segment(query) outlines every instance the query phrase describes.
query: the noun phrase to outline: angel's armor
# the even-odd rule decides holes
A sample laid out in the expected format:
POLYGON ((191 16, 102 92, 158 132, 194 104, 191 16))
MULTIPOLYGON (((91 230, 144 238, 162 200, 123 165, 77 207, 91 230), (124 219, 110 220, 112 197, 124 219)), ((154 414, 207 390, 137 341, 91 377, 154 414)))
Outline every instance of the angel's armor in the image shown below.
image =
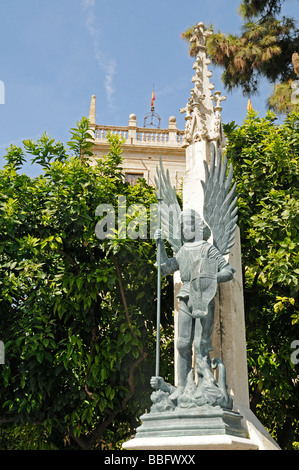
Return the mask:
MULTIPOLYGON (((171 274, 178 270, 180 271, 182 286, 177 296, 180 301, 179 306, 177 347, 178 357, 178 389, 182 390, 186 384, 188 374, 192 367, 192 345, 194 345, 197 373, 204 375, 211 374, 209 353, 212 349, 211 337, 214 323, 214 297, 216 293, 217 283, 232 280, 234 270, 227 262, 217 248, 206 241, 197 237, 194 242, 185 242, 174 257, 168 259, 163 243, 161 255, 161 272, 163 276, 171 274), (192 293, 192 283, 198 285, 198 289, 194 288, 192 293)), ((196 218, 203 223, 198 214, 193 211, 196 218)), ((204 236, 202 229, 200 235, 204 236)))

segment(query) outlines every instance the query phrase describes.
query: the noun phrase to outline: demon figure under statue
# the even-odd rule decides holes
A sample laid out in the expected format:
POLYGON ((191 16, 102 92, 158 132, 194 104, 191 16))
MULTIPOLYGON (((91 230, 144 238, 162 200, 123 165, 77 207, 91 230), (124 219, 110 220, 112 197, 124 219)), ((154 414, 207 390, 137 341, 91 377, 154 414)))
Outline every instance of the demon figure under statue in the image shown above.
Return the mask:
POLYGON ((161 163, 156 184, 160 181, 161 199, 161 228, 155 232, 156 243, 160 245, 160 264, 162 277, 179 270, 182 284, 179 294, 178 332, 176 345, 177 357, 177 387, 166 383, 162 377, 152 377, 151 386, 155 389, 151 397, 153 404, 150 412, 170 411, 180 408, 196 408, 204 405, 219 406, 224 409, 232 410, 233 405, 232 398, 228 395, 225 374, 225 366, 219 358, 211 359, 212 343, 211 339, 214 325, 215 298, 217 290, 217 284, 229 281, 233 278, 235 270, 230 266, 225 257, 233 246, 237 219, 237 197, 235 197, 235 184, 231 187, 233 170, 231 164, 228 172, 228 165, 219 149, 217 157, 213 144, 210 167, 205 160, 205 181, 201 181, 204 197, 203 220, 194 209, 181 210, 175 191, 170 182, 169 173, 165 172, 161 163), (167 240, 171 246, 174 254, 170 259, 167 255, 163 238, 167 240), (218 376, 217 381, 213 372, 218 367, 218 376))

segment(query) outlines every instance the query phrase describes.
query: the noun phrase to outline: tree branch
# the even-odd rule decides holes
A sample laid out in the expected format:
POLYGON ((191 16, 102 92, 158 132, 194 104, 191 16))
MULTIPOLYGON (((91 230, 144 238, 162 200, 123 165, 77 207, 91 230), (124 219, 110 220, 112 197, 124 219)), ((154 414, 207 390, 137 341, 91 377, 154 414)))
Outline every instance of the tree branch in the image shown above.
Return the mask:
POLYGON ((57 248, 57 251, 70 261, 70 263, 74 266, 79 273, 80 269, 80 268, 76 261, 68 254, 62 250, 57 248))
MULTIPOLYGON (((134 337, 136 337, 136 335, 133 328, 131 318, 128 309, 125 295, 123 287, 121 275, 118 263, 116 258, 113 254, 112 258, 116 271, 119 284, 120 291, 124 307, 128 324, 130 328, 131 332, 134 337)), ((134 374, 135 369, 142 360, 146 358, 146 353, 144 352, 142 347, 138 344, 138 348, 140 355, 140 356, 134 363, 130 370, 128 382, 129 382, 130 391, 132 396, 134 392, 134 386, 133 382, 134 374)), ((128 401, 127 399, 126 402, 128 401)))
POLYGON ((84 442, 86 441, 74 435, 73 433, 69 432, 68 434, 78 445, 82 450, 90 450, 90 446, 88 442, 84 442))
MULTIPOLYGON (((122 400, 121 407, 113 413, 110 413, 105 420, 96 427, 92 432, 90 436, 89 444, 89 448, 92 448, 96 443, 100 437, 107 428, 114 420, 118 414, 125 410, 127 404, 130 399, 134 394, 135 389, 134 382, 134 376, 135 370, 141 362, 145 359, 146 355, 142 347, 138 344, 138 349, 140 354, 139 358, 135 360, 131 367, 130 367, 128 379, 129 391, 129 395, 122 400)), ((117 260, 115 256, 112 256, 112 260, 115 267, 119 285, 120 292, 126 316, 127 321, 130 329, 133 336, 136 337, 132 324, 131 318, 129 312, 125 295, 122 280, 121 274, 117 260)))
POLYGON ((115 267, 119 284, 119 287, 123 303, 126 316, 127 320, 129 326, 133 336, 135 337, 136 336, 133 330, 130 315, 128 309, 126 300, 123 287, 121 275, 118 263, 114 255, 113 254, 112 259, 113 263, 115 267))
MULTIPOLYGON (((83 450, 87 450, 92 449, 104 432, 115 419, 117 415, 126 409, 128 402, 133 395, 135 390, 134 381, 134 373, 139 364, 146 358, 146 354, 141 346, 139 344, 138 348, 140 355, 134 362, 130 368, 128 377, 129 393, 122 401, 120 408, 112 412, 106 413, 107 415, 105 419, 95 427, 93 431, 89 435, 88 444, 85 443, 85 440, 79 439, 72 434, 69 434, 78 444, 83 450)), ((116 258, 113 254, 112 260, 115 267, 118 280, 119 288, 126 317, 132 336, 136 337, 136 333, 134 331, 127 303, 122 280, 120 269, 116 258)), ((92 393, 88 390, 87 381, 88 376, 86 376, 85 390, 88 396, 93 398, 92 393)))

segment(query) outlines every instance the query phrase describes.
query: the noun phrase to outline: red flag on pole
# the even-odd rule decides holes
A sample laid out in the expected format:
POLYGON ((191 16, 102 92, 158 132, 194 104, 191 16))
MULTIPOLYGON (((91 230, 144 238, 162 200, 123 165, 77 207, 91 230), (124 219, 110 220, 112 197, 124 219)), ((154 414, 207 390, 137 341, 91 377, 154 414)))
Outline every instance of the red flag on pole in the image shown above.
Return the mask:
POLYGON ((151 103, 151 107, 154 107, 155 96, 154 89, 152 93, 151 103))

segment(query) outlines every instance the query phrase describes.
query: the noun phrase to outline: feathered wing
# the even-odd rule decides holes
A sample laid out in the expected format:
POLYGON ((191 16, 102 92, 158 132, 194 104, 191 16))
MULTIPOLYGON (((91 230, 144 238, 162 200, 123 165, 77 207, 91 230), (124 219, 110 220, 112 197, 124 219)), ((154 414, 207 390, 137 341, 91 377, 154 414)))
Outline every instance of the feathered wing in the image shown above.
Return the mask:
POLYGON ((160 168, 157 167, 157 175, 155 178, 155 182, 157 189, 159 186, 159 179, 160 177, 161 191, 161 197, 162 201, 161 206, 161 225, 163 238, 165 238, 170 244, 174 252, 177 253, 182 245, 181 234, 179 228, 179 218, 181 210, 177 197, 175 187, 171 183, 168 168, 166 173, 160 158, 160 168))
POLYGON ((213 144, 213 148, 210 166, 204 160, 205 174, 205 181, 201 181, 204 192, 204 208, 203 213, 205 221, 209 226, 213 234, 214 244, 219 251, 224 255, 228 254, 234 244, 235 232, 237 225, 237 198, 235 194, 236 183, 231 187, 233 172, 233 168, 231 164, 227 176, 226 176, 228 165, 226 157, 223 159, 221 149, 219 149, 217 157, 217 165, 216 162, 216 150, 213 144))

